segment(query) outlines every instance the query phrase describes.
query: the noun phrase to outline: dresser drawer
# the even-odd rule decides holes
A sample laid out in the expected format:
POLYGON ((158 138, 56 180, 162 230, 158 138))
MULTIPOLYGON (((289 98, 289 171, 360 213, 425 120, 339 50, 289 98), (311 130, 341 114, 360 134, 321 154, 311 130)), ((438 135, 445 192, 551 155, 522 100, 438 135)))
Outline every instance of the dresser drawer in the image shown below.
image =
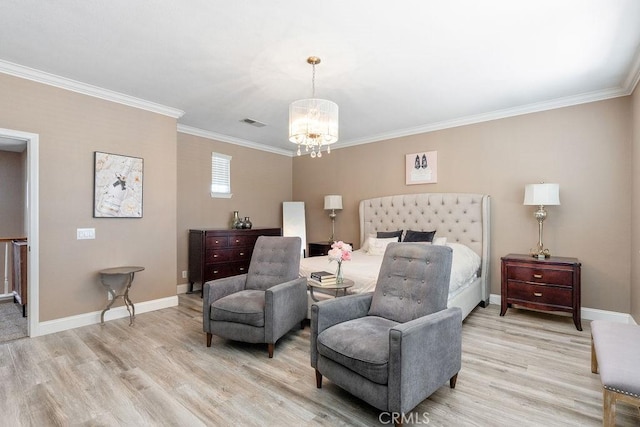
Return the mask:
POLYGON ((234 247, 248 246, 253 247, 256 241, 259 236, 255 235, 239 235, 235 236, 230 236, 229 242, 229 246, 234 247))
POLYGON ((244 274, 248 272, 249 265, 250 261, 245 261, 247 262, 235 262, 230 264, 230 267, 234 275, 244 274))
POLYGON ((210 263, 214 263, 227 262, 233 259, 234 250, 228 249, 207 249, 206 252, 205 262, 208 264, 210 263))
POLYGON ((231 267, 227 262, 222 264, 210 265, 205 266, 204 281, 205 282, 234 275, 233 269, 231 267))
POLYGON ((221 248, 226 247, 229 245, 229 241, 227 236, 207 236, 206 239, 206 247, 207 249, 214 248, 221 248))
POLYGON ((241 248, 236 248, 229 250, 232 254, 231 256, 231 260, 236 261, 250 261, 253 250, 253 248, 251 247, 243 247, 241 248))
POLYGON ((573 281, 573 271, 571 270, 556 269, 552 268, 533 268, 526 266, 507 266, 507 280, 513 280, 546 284, 552 284, 572 287, 573 281))
POLYGON ((519 299, 519 301, 564 307, 572 307, 572 290, 569 288, 542 285, 530 284, 519 282, 514 282, 508 281, 508 298, 510 302, 517 304, 519 299))

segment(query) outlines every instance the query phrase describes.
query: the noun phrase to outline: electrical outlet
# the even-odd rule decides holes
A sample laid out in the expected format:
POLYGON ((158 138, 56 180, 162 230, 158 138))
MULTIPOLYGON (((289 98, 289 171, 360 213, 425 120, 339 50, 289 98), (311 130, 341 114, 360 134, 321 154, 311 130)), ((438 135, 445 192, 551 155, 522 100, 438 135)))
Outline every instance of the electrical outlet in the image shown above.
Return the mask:
POLYGON ((185 279, 187 278, 187 271, 182 271, 182 278, 185 279))
POLYGON ((107 291, 107 297, 110 302, 113 298, 112 294, 110 293, 112 292, 107 291))
POLYGON ((90 239, 95 239, 95 228, 78 228, 77 231, 77 240, 90 239))

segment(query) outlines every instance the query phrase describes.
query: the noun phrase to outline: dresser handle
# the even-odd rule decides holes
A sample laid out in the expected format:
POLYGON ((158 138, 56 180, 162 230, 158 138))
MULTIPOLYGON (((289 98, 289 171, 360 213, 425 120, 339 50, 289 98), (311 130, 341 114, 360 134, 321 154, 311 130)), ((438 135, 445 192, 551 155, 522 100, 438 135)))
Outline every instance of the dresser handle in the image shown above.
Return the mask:
POLYGON ((216 240, 215 243, 218 244, 219 242, 220 241, 216 240))
POLYGON ((240 252, 240 256, 244 256, 244 255, 243 251, 241 254, 240 252))
POLYGON ((241 241, 237 239, 236 238, 235 242, 238 243, 241 241))
POLYGON ((543 276, 540 274, 535 274, 534 273, 533 278, 539 279, 542 279, 543 276))
POLYGON ((214 270, 213 273, 216 274, 219 272, 216 270, 214 270))
POLYGON ((238 270, 243 271, 245 270, 245 268, 241 268, 238 270))
POLYGON ((213 257, 216 258, 219 256, 216 254, 214 254, 213 257))
POLYGON ((533 296, 534 295, 536 297, 542 297, 543 294, 540 292, 534 292, 533 296))

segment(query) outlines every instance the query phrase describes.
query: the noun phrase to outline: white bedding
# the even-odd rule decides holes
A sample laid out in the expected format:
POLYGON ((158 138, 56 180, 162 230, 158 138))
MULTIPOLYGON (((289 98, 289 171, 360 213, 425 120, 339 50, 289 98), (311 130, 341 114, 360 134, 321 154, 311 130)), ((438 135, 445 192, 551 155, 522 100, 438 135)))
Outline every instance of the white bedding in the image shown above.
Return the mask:
MULTIPOLYGON (((354 286, 349 289, 349 293, 362 293, 374 291, 383 255, 371 255, 361 250, 357 250, 352 253, 352 261, 343 261, 343 268, 344 277, 354 281, 354 286)), ((462 288, 476 279, 481 263, 480 257, 472 250, 463 244, 455 243, 446 243, 453 250, 451 278, 449 292, 450 296, 454 295, 462 288)), ((312 272, 321 271, 335 272, 338 264, 328 261, 328 256, 301 258, 300 269, 300 275, 310 277, 312 272)))

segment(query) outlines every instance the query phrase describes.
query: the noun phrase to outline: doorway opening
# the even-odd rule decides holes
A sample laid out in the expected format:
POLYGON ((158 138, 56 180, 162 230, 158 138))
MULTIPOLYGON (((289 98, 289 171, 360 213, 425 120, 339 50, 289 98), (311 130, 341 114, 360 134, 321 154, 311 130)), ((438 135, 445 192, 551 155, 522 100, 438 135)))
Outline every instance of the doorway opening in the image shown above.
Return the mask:
MULTIPOLYGON (((0 242, 0 251, 4 256, 3 260, 8 260, 9 256, 5 254, 6 250, 14 251, 14 246, 20 246, 23 254, 23 261, 21 274, 26 275, 26 292, 22 289, 22 295, 15 295, 13 283, 10 289, 5 289, 5 277, 13 274, 14 265, 5 266, 6 262, 0 261, 3 267, 0 273, 2 280, 0 284, 0 293, 4 296, 2 304, 6 304, 2 308, 7 309, 6 303, 13 305, 14 300, 25 300, 24 313, 20 307, 20 315, 26 315, 26 336, 38 336, 39 309, 38 285, 39 281, 38 190, 38 171, 39 135, 16 130, 0 128, 0 151, 4 159, 15 166, 23 168, 17 173, 22 182, 14 183, 18 188, 17 193, 10 188, 3 191, 2 197, 13 198, 13 203, 20 204, 13 209, 12 218, 5 217, 6 227, 0 235, 4 242, 0 242), (26 239, 27 244, 17 244, 13 242, 26 239)), ((14 314, 9 310, 5 310, 8 316, 14 314)), ((10 200, 2 201, 7 204, 10 200)))

